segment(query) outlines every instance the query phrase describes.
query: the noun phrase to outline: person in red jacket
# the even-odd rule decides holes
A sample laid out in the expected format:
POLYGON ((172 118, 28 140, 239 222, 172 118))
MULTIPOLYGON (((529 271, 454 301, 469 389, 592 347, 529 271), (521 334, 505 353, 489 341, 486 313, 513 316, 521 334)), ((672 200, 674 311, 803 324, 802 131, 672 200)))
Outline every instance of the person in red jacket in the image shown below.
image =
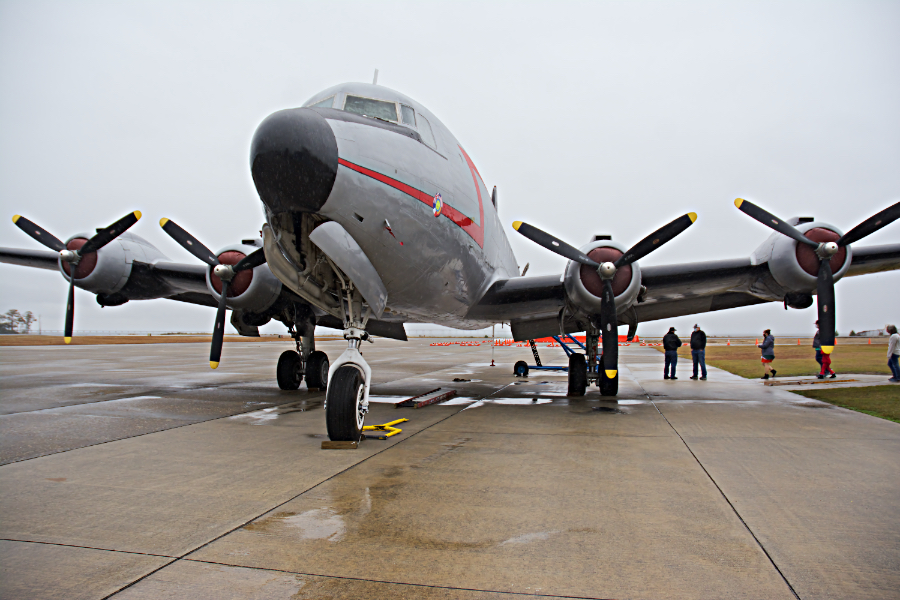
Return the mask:
POLYGON ((829 373, 832 379, 836 377, 836 373, 831 368, 831 355, 823 352, 822 355, 822 367, 820 372, 817 376, 818 379, 823 379, 826 377, 826 373, 829 373))

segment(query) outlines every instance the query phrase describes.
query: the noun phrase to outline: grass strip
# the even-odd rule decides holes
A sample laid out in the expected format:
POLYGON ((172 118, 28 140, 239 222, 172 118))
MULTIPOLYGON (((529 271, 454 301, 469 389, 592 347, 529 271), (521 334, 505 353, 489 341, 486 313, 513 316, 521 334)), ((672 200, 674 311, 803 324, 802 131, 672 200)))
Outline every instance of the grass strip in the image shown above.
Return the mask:
POLYGON ((792 392, 800 395, 873 416, 900 423, 900 384, 891 384, 880 386, 856 387, 849 387, 829 389, 803 390, 792 392))

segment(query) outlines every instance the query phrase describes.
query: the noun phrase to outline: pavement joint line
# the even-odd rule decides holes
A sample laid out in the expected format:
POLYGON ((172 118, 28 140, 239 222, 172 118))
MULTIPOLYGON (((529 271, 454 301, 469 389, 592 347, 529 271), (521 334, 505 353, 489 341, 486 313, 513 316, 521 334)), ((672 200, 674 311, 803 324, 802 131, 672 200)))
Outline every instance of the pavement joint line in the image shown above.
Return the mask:
POLYGON ((682 442, 691 455, 728 504, 731 509, 768 559, 785 583, 792 594, 797 600, 801 600, 799 596, 785 575, 756 535, 740 514, 734 505, 722 489, 696 455, 682 436, 651 399, 651 402, 661 416, 672 429, 682 442))
POLYGON ((356 462, 307 488, 286 500, 271 507, 251 518, 184 553, 158 568, 138 578, 101 599, 105 600, 129 588, 164 568, 180 560, 196 560, 187 558, 190 554, 194 553, 234 532, 266 514, 283 506, 308 492, 379 455, 399 445, 438 424, 460 413, 464 408, 459 410, 418 431, 398 440, 394 443, 356 462))
MULTIPOLYGON (((154 434, 175 429, 206 423, 261 410, 258 406, 251 409, 219 417, 197 421, 190 422, 158 430, 145 432, 131 436, 124 437, 67 449, 47 453, 32 457, 19 459, 0 464, 0 469, 10 465, 64 453, 76 451, 83 449, 154 434)), ((298 400, 288 400, 282 403, 272 405, 274 406, 282 406, 298 400)))
POLYGON ((30 540, 26 540, 7 538, 0 538, 0 541, 5 541, 23 543, 29 543, 64 547, 75 548, 126 554, 133 555, 149 556, 153 557, 178 559, 178 557, 168 555, 143 552, 122 550, 73 544, 69 544, 58 542, 53 542, 30 540))
POLYGON ((506 591, 430 584, 423 584, 356 577, 302 572, 266 567, 260 567, 196 559, 185 558, 186 561, 208 564, 264 571, 324 578, 367 582, 423 588, 452 590, 457 591, 471 591, 476 592, 536 597, 559 598, 578 600, 616 600, 611 598, 591 596, 579 596, 506 591))

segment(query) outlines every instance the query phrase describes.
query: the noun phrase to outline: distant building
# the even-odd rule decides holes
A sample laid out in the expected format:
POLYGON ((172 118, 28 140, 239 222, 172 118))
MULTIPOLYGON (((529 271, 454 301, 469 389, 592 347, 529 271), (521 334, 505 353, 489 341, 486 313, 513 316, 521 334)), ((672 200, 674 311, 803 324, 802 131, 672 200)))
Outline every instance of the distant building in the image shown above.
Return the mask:
POLYGON ((888 335, 884 329, 876 329, 874 330, 868 330, 857 332, 851 332, 849 336, 866 337, 872 337, 883 336, 888 335))

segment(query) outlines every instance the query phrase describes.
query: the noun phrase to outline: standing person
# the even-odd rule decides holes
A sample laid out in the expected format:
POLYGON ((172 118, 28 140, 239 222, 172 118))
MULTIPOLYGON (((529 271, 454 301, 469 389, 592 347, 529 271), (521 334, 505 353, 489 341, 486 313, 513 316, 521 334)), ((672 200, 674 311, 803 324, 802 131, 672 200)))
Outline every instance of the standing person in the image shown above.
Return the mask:
POLYGON ((675 372, 678 358, 677 354, 677 350, 681 347, 682 343, 680 339, 675 333, 675 327, 670 327, 669 331, 663 338, 663 345, 665 357, 664 379, 676 380, 675 372), (671 377, 668 373, 671 365, 671 377))
POLYGON ((762 379, 768 379, 775 376, 777 371, 773 369, 771 363, 775 360, 774 349, 775 341, 770 329, 766 329, 763 333, 763 343, 758 345, 761 350, 761 361, 764 367, 765 371, 764 375, 762 379))
POLYGON ((813 340, 812 346, 816 352, 815 359, 820 366, 820 370, 823 362, 821 347, 819 335, 819 321, 817 319, 815 323, 817 330, 813 340))
POLYGON ((885 330, 891 334, 889 339, 888 348, 888 365, 891 370, 893 376, 889 381, 896 383, 900 382, 900 357, 900 335, 895 325, 888 325, 885 330))
POLYGON ((691 334, 690 342, 693 365, 693 375, 689 378, 693 380, 698 380, 698 364, 700 367, 702 375, 699 380, 707 380, 707 372, 705 362, 705 349, 707 341, 706 335, 696 323, 691 334))

